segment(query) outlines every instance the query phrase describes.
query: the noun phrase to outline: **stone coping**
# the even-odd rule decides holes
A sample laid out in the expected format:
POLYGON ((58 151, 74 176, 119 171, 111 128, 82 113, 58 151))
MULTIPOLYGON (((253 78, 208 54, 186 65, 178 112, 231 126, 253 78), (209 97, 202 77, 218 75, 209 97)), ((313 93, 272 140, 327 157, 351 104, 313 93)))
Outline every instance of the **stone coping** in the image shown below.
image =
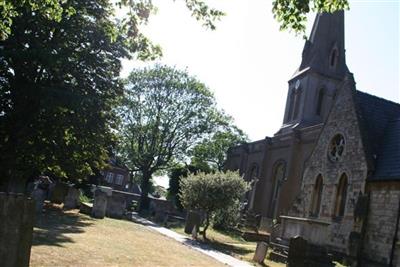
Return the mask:
POLYGON ((298 217, 289 216, 281 215, 280 218, 288 220, 299 221, 305 222, 308 223, 313 223, 320 224, 329 225, 332 223, 330 222, 329 222, 312 218, 308 218, 298 217))

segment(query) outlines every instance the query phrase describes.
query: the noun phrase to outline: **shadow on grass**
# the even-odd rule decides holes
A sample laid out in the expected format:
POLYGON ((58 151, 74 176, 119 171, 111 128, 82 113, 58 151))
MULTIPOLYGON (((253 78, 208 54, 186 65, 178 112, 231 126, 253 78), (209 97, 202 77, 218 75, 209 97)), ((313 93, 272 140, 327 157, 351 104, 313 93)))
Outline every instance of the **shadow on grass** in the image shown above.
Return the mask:
POLYGON ((83 233, 85 227, 92 225, 94 220, 89 217, 81 215, 75 212, 71 211, 65 212, 58 206, 51 205, 47 205, 44 213, 37 217, 37 221, 34 229, 32 245, 35 246, 45 245, 52 246, 63 246, 62 243, 70 243, 74 242, 72 238, 67 236, 67 234, 76 234, 83 233))
POLYGON ((216 240, 210 239, 206 240, 208 241, 199 241, 209 246, 214 249, 224 253, 227 254, 232 255, 236 254, 237 255, 243 256, 249 253, 251 253, 254 251, 250 248, 249 248, 232 244, 223 243, 216 240))

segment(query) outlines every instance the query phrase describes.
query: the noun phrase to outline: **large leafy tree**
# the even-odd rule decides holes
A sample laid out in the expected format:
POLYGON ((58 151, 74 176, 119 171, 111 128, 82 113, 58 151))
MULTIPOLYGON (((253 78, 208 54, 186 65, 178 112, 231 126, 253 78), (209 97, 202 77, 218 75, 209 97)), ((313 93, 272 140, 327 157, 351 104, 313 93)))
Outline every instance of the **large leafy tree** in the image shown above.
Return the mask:
POLYGON ((187 73, 167 66, 156 65, 151 68, 139 69, 132 72, 127 79, 126 92, 124 103, 120 113, 122 118, 121 139, 121 152, 131 170, 140 172, 142 177, 141 186, 142 192, 140 210, 148 209, 148 194, 152 175, 156 172, 170 167, 171 163, 181 160, 186 156, 188 150, 193 146, 206 134, 212 130, 217 112, 213 95, 205 86, 187 73))
POLYGON ((243 143, 249 140, 247 137, 240 129, 233 125, 231 117, 225 116, 221 116, 224 123, 219 126, 208 138, 204 138, 201 142, 194 147, 191 152, 192 158, 192 162, 198 165, 207 164, 211 169, 222 171, 226 160, 227 152, 229 148, 243 143))
MULTIPOLYGON (((347 9, 349 6, 348 0, 274 0, 272 3, 273 6, 272 11, 275 17, 280 24, 282 29, 289 29, 293 30, 297 33, 304 33, 307 18, 306 15, 311 11, 323 12, 321 11, 331 12, 342 9, 347 9)), ((28 6, 40 15, 53 20, 58 21, 62 19, 62 14, 73 12, 73 8, 66 8, 62 5, 63 1, 57 0, 38 0, 34 1, 22 0, 4 0, 0 2, 0 39, 5 39, 13 31, 11 26, 15 19, 22 14, 18 7, 30 5, 28 6)), ((129 10, 124 20, 124 27, 130 29, 130 36, 140 36, 140 42, 135 42, 135 45, 147 46, 151 45, 150 41, 140 32, 138 25, 147 19, 152 10, 155 8, 151 0, 118 0, 114 2, 122 8, 129 10)), ((216 20, 220 19, 225 13, 209 7, 204 0, 183 0, 194 17, 202 22, 207 27, 214 29, 216 20)))
POLYGON ((247 184, 241 176, 236 172, 216 172, 207 174, 203 173, 192 174, 180 181, 180 198, 183 205, 186 209, 200 210, 205 213, 205 224, 202 233, 205 240, 206 238, 206 230, 208 229, 212 215, 221 210, 227 210, 236 205, 248 188, 247 184))
POLYGON ((118 25, 111 20, 112 11, 107 1, 76 0, 78 1, 63 1, 62 8, 75 10, 70 14, 64 12, 59 22, 47 18, 34 11, 28 4, 17 6, 15 10, 19 15, 13 18, 10 34, 7 39, 0 41, 0 173, 2 181, 12 190, 21 190, 24 180, 31 175, 46 172, 72 179, 81 179, 92 173, 93 169, 102 167, 107 156, 107 149, 113 141, 112 129, 115 125, 115 116, 113 109, 122 93, 123 86, 118 77, 121 67, 120 58, 128 57, 129 50, 123 35, 118 33, 118 25))
MULTIPOLYGON (((28 8, 38 15, 50 20, 61 21, 65 13, 70 14, 75 11, 74 7, 64 5, 68 0, 2 0, 0 3, 0 39, 5 39, 13 32, 12 25, 17 18, 24 15, 20 8, 28 8)), ((97 2, 101 5, 107 4, 109 6, 111 1, 122 10, 126 11, 123 16, 122 25, 129 33, 129 38, 134 37, 132 45, 145 46, 151 45, 150 41, 140 32, 139 25, 147 20, 151 12, 156 9, 151 0, 119 0, 113 1, 105 0, 93 1, 93 4, 97 2)), ((203 23, 204 26, 213 29, 215 28, 215 23, 220 17, 224 15, 221 11, 211 8, 202 0, 180 0, 185 2, 186 6, 195 18, 203 23)))

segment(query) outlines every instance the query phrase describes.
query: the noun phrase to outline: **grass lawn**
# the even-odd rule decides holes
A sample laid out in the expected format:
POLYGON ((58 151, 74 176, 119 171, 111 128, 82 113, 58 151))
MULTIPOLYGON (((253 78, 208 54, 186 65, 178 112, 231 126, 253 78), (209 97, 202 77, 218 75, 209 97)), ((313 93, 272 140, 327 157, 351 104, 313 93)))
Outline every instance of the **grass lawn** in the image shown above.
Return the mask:
MULTIPOLYGON (((225 232, 219 231, 209 228, 207 231, 207 236, 208 240, 206 241, 203 240, 201 235, 198 236, 200 241, 206 243, 215 249, 230 255, 239 259, 247 261, 259 266, 262 265, 257 264, 252 261, 256 247, 256 242, 248 242, 246 241, 238 235, 234 233, 225 232)), ((279 263, 275 262, 265 259, 263 266, 274 267, 283 267, 286 265, 279 263)), ((176 227, 171 229, 181 234, 186 235, 183 227, 176 227)))
POLYGON ((31 266, 153 266, 224 266, 224 265, 207 256, 158 233, 152 231, 141 225, 127 221, 110 219, 106 218, 102 220, 94 219, 88 216, 80 214, 76 210, 64 212, 57 206, 53 206, 42 216, 34 230, 33 243, 30 262, 31 266))

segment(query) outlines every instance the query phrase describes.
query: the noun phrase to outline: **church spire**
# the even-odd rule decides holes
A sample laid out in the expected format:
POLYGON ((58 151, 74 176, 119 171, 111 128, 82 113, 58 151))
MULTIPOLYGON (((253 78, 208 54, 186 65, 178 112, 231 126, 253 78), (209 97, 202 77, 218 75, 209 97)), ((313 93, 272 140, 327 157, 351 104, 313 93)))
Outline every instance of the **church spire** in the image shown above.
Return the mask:
POLYGON ((337 78, 342 79, 348 71, 345 59, 345 45, 344 38, 345 40, 344 25, 344 11, 339 11, 332 13, 321 13, 317 14, 309 39, 306 42, 303 51, 301 64, 299 69, 296 74, 308 68, 321 74, 337 78))

